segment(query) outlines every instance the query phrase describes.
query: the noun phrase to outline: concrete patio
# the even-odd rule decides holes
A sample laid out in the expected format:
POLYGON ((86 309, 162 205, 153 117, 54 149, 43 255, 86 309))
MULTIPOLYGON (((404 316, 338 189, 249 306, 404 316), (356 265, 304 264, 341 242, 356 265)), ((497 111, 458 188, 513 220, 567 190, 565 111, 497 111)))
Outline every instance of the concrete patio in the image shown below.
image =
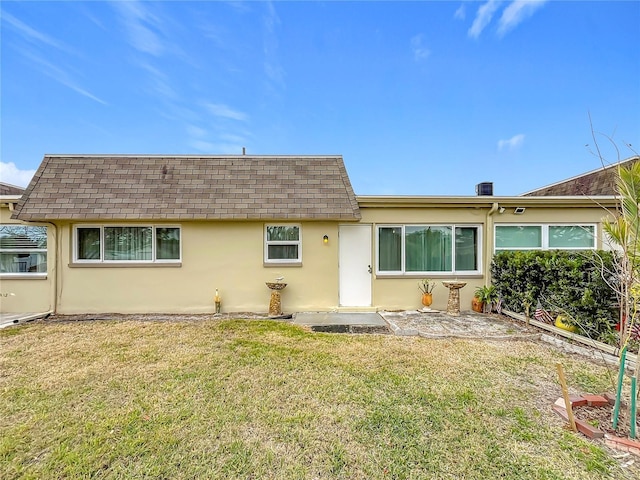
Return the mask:
POLYGON ((459 316, 452 316, 440 311, 433 310, 426 312, 415 310, 406 311, 352 312, 303 312, 294 314, 293 323, 309 327, 315 331, 341 333, 390 333, 403 336, 421 336, 427 338, 439 338, 518 339, 539 337, 539 333, 529 330, 525 326, 496 315, 487 315, 470 312, 461 312, 459 316))
POLYGON ((522 339, 539 338, 540 334, 531 329, 497 315, 480 314, 470 311, 462 311, 459 316, 452 316, 442 312, 433 310, 425 313, 417 310, 409 310, 405 311, 383 311, 379 312, 395 335, 412 336, 410 335, 433 338, 496 339, 522 339))

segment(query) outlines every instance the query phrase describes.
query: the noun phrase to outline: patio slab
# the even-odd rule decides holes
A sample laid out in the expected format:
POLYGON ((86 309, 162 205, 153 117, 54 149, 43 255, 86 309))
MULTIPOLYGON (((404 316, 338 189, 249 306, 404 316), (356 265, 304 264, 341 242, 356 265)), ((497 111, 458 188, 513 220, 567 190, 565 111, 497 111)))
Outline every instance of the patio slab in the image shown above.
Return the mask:
POLYGON ((524 339, 539 338, 540 334, 529 329, 525 326, 517 324, 496 315, 480 314, 469 311, 461 312, 459 316, 452 316, 442 312, 433 310, 427 313, 415 310, 394 312, 384 311, 379 312, 389 325, 395 335, 417 335, 427 338, 437 338, 494 339, 498 340, 507 339, 524 339))

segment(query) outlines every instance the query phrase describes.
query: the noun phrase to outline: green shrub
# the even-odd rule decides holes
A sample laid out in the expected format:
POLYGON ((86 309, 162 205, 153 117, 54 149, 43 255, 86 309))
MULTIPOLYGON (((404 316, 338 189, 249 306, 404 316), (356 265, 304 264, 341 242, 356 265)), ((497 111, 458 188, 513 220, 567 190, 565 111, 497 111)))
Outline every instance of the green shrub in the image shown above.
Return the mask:
POLYGON ((544 310, 566 314, 569 323, 578 326, 583 334, 593 338, 607 338, 618 321, 617 301, 615 291, 610 285, 616 279, 609 274, 605 273, 606 282, 601 272, 613 272, 614 257, 612 252, 602 251, 587 251, 575 252, 555 250, 551 251, 528 251, 500 252, 494 256, 491 269, 493 282, 500 294, 504 308, 520 313, 525 313, 526 304, 530 306, 531 316, 539 299, 544 310))

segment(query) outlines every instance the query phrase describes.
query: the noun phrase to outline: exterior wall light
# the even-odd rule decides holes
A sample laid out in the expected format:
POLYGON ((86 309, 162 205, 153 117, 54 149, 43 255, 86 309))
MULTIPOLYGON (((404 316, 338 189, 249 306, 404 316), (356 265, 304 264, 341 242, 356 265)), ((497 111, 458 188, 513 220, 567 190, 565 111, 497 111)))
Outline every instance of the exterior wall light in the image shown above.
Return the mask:
POLYGON ((324 244, 328 244, 329 240, 329 239, 328 235, 324 235, 323 238, 323 242, 324 244))

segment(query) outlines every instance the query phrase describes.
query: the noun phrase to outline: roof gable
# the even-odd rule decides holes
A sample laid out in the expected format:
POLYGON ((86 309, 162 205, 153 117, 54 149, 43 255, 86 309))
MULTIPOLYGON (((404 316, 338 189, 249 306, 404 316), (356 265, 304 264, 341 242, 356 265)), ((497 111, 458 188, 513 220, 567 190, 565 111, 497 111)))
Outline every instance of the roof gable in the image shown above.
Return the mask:
POLYGON ((163 220, 208 219, 225 220, 248 219, 295 220, 301 219, 320 220, 356 220, 360 218, 358 206, 341 156, 299 157, 279 156, 160 156, 115 155, 109 156, 69 156, 47 155, 43 160, 16 209, 14 217, 23 220, 105 220, 152 219, 163 220))

